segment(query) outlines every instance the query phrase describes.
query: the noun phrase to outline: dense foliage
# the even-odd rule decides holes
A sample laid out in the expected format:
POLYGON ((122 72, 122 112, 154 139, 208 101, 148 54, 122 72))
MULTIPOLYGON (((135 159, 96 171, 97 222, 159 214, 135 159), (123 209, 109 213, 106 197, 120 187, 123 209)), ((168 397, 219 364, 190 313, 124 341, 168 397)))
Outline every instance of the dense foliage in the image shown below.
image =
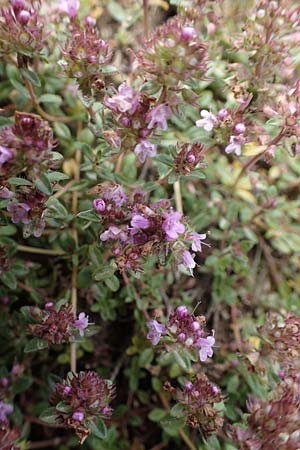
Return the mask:
POLYGON ((299 284, 300 252, 299 220, 300 130, 300 8, 294 0, 139 0, 0 0, 0 330, 1 352, 0 381, 0 450, 37 449, 158 450, 162 449, 219 450, 296 450, 300 448, 300 380, 299 376, 300 336, 299 284))

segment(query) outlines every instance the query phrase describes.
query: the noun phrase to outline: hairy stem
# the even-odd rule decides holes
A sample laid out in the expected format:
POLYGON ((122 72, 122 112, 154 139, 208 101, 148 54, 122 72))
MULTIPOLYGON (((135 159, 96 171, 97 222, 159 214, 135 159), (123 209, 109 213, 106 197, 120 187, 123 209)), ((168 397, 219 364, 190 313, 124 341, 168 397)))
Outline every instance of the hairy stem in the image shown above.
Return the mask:
POLYGON ((180 181, 178 180, 174 182, 174 191, 175 199, 176 209, 178 212, 183 213, 183 205, 182 201, 181 190, 180 181))
POLYGON ((145 38, 147 39, 149 34, 149 23, 148 6, 148 0, 143 0, 143 13, 144 33, 145 38))
MULTIPOLYGON (((75 319, 77 314, 77 286, 78 264, 76 258, 73 258, 73 263, 71 279, 71 299, 72 311, 75 319)), ((72 213, 74 217, 72 231, 72 235, 77 247, 78 241, 78 234, 76 226, 75 218, 77 214, 78 210, 78 192, 74 191, 72 194, 72 213)), ((76 355, 76 344, 74 341, 70 346, 70 367, 72 372, 76 373, 77 366, 76 355)), ((81 152, 78 148, 75 155, 75 164, 74 181, 79 183, 80 179, 80 168, 81 156, 81 152)), ((76 133, 79 134, 80 125, 76 133)))
POLYGON ((18 251, 21 252, 39 254, 53 256, 59 256, 66 255, 66 254, 63 250, 55 249, 47 249, 35 247, 28 246, 22 245, 18 245, 17 248, 18 251))

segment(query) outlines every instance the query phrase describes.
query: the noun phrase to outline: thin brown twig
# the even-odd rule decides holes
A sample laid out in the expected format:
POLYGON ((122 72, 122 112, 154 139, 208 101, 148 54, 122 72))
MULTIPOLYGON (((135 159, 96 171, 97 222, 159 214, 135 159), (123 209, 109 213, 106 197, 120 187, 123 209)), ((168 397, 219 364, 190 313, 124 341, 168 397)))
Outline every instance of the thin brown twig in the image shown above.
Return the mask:
POLYGON ((32 85, 29 80, 28 80, 24 77, 23 76, 23 80, 26 87, 28 91, 33 105, 36 110, 40 115, 42 117, 47 120, 51 122, 57 122, 70 123, 74 121, 74 119, 69 117, 63 116, 53 116, 42 109, 38 102, 32 85))

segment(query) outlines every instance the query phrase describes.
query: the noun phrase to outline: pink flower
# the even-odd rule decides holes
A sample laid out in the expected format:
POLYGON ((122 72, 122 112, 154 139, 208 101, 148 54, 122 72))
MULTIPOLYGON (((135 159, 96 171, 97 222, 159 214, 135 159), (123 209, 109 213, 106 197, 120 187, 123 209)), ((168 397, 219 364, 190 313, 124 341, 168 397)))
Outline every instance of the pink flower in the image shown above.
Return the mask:
POLYGON ((199 338, 197 342, 197 346, 200 348, 199 353, 200 360, 201 362, 205 362, 208 357, 212 357, 213 353, 213 347, 215 343, 215 338, 212 336, 208 336, 205 338, 199 338))
POLYGON ((242 155, 241 154, 241 145, 243 145, 246 141, 245 137, 241 135, 237 135, 239 136, 231 136, 229 145, 226 146, 225 151, 228 155, 229 154, 233 152, 238 156, 242 155))
POLYGON ((164 220, 162 224, 162 228, 166 235, 166 240, 169 241, 176 240, 180 234, 184 233, 185 229, 185 227, 180 221, 183 215, 179 212, 169 212, 171 213, 167 213, 163 214, 164 220))
POLYGON ((127 112, 130 114, 134 114, 139 104, 138 99, 138 93, 133 91, 133 89, 125 82, 119 86, 118 90, 118 94, 110 98, 106 98, 105 103, 112 111, 124 113, 127 112))
POLYGON ((206 110, 201 110, 200 114, 203 119, 201 119, 196 122, 196 126, 202 128, 204 128, 205 131, 211 131, 214 127, 218 125, 218 121, 215 115, 211 113, 206 110))
POLYGON ((165 131, 168 128, 167 121, 171 116, 171 111, 170 107, 166 104, 160 104, 149 111, 146 117, 146 121, 148 121, 149 122, 147 127, 148 129, 152 129, 157 126, 158 127, 165 131))
POLYGON ((207 244, 202 242, 202 240, 206 239, 206 234, 199 234, 194 232, 190 234, 190 235, 192 243, 192 250, 201 252, 202 250, 202 244, 209 245, 207 244))
POLYGON ((134 151, 138 158, 141 163, 145 163, 146 157, 154 157, 156 154, 157 146, 153 144, 148 141, 143 139, 144 140, 141 140, 139 144, 137 144, 134 150, 134 151))
POLYGON ((135 214, 132 218, 131 222, 131 226, 134 228, 139 229, 145 229, 149 228, 150 224, 150 221, 145 217, 139 214, 135 214))
POLYGON ((13 158, 13 154, 12 150, 6 147, 0 145, 0 166, 4 164, 13 158))
POLYGON ((149 328, 149 333, 148 331, 147 338, 151 341, 153 345, 157 345, 162 335, 166 334, 166 328, 161 324, 155 320, 154 320, 152 321, 151 321, 147 324, 149 328))
POLYGON ((80 6, 80 1, 78 0, 60 0, 59 5, 59 10, 68 14, 70 19, 74 19, 77 15, 78 10, 80 6))
POLYGON ((24 203, 10 203, 7 207, 8 212, 12 213, 12 219, 11 219, 13 223, 17 223, 21 222, 24 224, 29 224, 31 221, 28 214, 31 209, 31 208, 28 204, 24 203))
POLYGON ((0 401, 0 423, 6 423, 8 422, 7 415, 12 413, 13 409, 13 406, 8 404, 6 404, 2 401, 0 401))
POLYGON ((79 331, 80 336, 83 337, 85 332, 84 330, 88 327, 89 323, 88 320, 88 316, 86 316, 84 312, 83 312, 79 314, 78 319, 74 321, 75 326, 79 331))
POLYGON ((184 267, 188 269, 192 276, 192 268, 193 270, 196 266, 196 264, 194 260, 194 255, 193 255, 188 251, 187 250, 183 252, 181 256, 182 256, 182 263, 184 266, 184 267))
POLYGON ((5 187, 0 187, 0 199, 11 199, 14 195, 14 193, 7 188, 5 187))
POLYGON ((107 230, 100 235, 100 239, 103 241, 111 240, 115 240, 119 239, 122 241, 126 241, 127 237, 127 234, 121 229, 115 226, 110 226, 107 230))

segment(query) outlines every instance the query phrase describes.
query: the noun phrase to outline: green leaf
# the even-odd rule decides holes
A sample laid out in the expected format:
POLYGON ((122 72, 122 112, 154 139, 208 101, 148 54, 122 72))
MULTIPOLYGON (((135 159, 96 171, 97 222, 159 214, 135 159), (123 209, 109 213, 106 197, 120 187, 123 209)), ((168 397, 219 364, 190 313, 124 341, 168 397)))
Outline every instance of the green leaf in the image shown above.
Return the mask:
POLYGON ((17 228, 13 225, 7 225, 3 226, 0 226, 0 236, 10 236, 15 234, 17 230, 17 228))
POLYGON ((38 75, 34 72, 28 69, 21 69, 21 74, 33 85, 37 87, 40 87, 41 85, 40 79, 39 79, 38 75))
POLYGON ((107 6, 107 8, 110 14, 113 19, 120 23, 123 23, 127 18, 127 14, 124 8, 118 3, 114 1, 110 1, 107 6))
POLYGON ((163 154, 159 155, 157 155, 154 159, 159 162, 169 166, 172 167, 173 167, 174 163, 172 158, 170 156, 163 154))
POLYGON ((118 278, 114 275, 111 275, 111 277, 107 278, 104 279, 104 282, 109 289, 114 292, 118 291, 118 290, 120 286, 120 282, 118 278))
POLYGON ((165 410, 160 408, 155 408, 149 413, 148 417, 151 421, 156 422, 160 422, 160 420, 164 418, 166 415, 167 414, 165 410))
POLYGON ((39 179, 38 178, 35 182, 36 187, 42 192, 47 195, 51 195, 52 193, 52 187, 49 179, 47 175, 46 174, 42 174, 39 179))
POLYGON ((108 66, 104 66, 101 70, 102 73, 107 74, 113 73, 117 72, 118 69, 114 66, 110 65, 108 66))
POLYGON ((92 277, 93 270, 91 266, 90 268, 89 266, 81 269, 78 275, 77 282, 77 287, 80 289, 82 289, 90 287, 93 283, 94 281, 92 277))
POLYGON ((17 379, 13 385, 13 393, 16 395, 21 393, 25 391, 32 385, 33 381, 32 377, 25 375, 21 375, 21 376, 17 378, 17 379))
POLYGON ((24 349, 24 352, 27 353, 43 350, 43 349, 48 348, 48 344, 45 340, 38 338, 34 338, 28 342, 27 343, 24 349))
POLYGON ((138 362, 140 368, 141 367, 145 367, 145 366, 150 364, 153 359, 154 355, 154 352, 152 348, 147 348, 140 354, 138 362))
POLYGON ((61 105, 62 101, 62 99, 59 95, 51 94, 44 94, 40 96, 38 100, 41 103, 50 103, 54 104, 61 105))
POLYGON ((12 177, 8 179, 8 180, 11 185, 20 186, 32 186, 32 182, 26 179, 17 177, 12 177))
POLYGON ((58 415, 55 407, 51 407, 49 408, 48 408, 41 413, 39 417, 43 422, 50 424, 57 424, 57 422, 59 415, 58 415))
POLYGON ((103 281, 108 278, 113 276, 115 271, 116 270, 112 267, 110 266, 106 266, 96 272, 93 277, 94 277, 95 280, 99 281, 103 281))
POLYGON ((66 124, 57 122, 54 125, 54 129, 56 134, 59 138, 67 140, 71 140, 71 134, 70 130, 66 124))
POLYGON ((15 276, 14 273, 10 272, 4 272, 0 277, 1 281, 8 287, 11 289, 16 289, 17 285, 17 281, 15 276))
POLYGON ((78 218, 92 222, 95 222, 100 223, 100 221, 99 217, 94 209, 90 209, 90 210, 83 211, 77 214, 77 216, 78 218))
POLYGON ((101 418, 97 417, 95 421, 96 422, 90 422, 90 429, 92 434, 97 437, 101 439, 106 439, 107 435, 107 428, 104 422, 101 418))
POLYGON ((68 405, 62 401, 58 403, 55 408, 57 411, 65 413, 70 413, 72 410, 72 408, 68 405))
POLYGON ((54 172, 50 172, 47 176, 51 183, 52 182, 64 180, 67 180, 71 177, 61 172, 55 171, 54 172))
POLYGON ((174 351, 173 354, 176 362, 180 367, 182 369, 187 372, 191 369, 191 363, 189 359, 186 355, 180 354, 176 351, 174 351))
POLYGON ((186 414, 184 406, 178 403, 173 406, 170 411, 170 415, 173 417, 178 418, 184 417, 186 414))
POLYGON ((64 158, 62 154, 58 152, 54 151, 51 152, 52 160, 52 161, 56 161, 61 160, 64 158))

